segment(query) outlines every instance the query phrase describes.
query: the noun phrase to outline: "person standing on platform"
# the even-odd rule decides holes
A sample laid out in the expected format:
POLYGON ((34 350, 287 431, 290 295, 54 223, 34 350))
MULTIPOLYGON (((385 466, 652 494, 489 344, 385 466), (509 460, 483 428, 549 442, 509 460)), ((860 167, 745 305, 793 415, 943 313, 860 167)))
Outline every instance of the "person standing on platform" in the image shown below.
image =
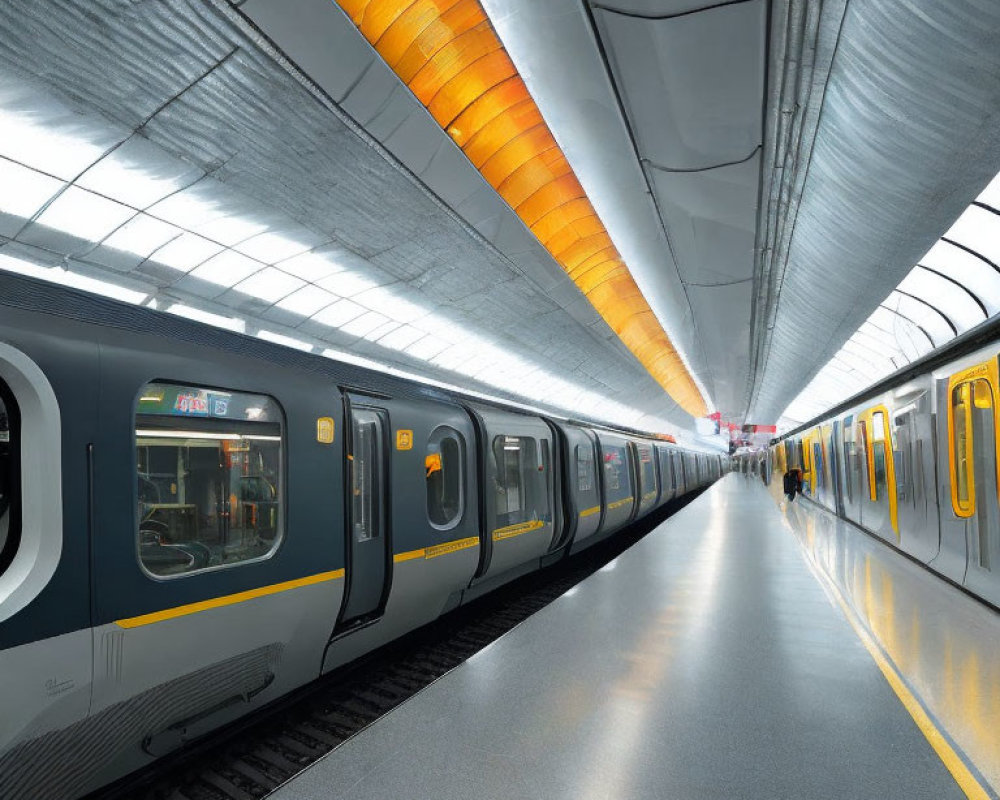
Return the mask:
POLYGON ((802 494, 802 483, 801 474, 798 469, 790 469, 783 475, 783 491, 790 502, 794 501, 796 493, 802 494))

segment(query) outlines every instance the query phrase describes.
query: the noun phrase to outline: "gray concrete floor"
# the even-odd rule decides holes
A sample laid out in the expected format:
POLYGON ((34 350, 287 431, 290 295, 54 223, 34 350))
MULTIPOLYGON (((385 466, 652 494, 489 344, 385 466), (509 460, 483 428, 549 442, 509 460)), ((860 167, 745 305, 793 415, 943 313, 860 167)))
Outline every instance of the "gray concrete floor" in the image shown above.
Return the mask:
POLYGON ((759 483, 731 474, 602 570, 464 664, 343 745, 272 795, 275 800, 508 798, 569 799, 831 798, 925 798, 939 800, 964 796, 912 720, 838 608, 832 605, 805 562, 803 552, 771 497, 759 483))

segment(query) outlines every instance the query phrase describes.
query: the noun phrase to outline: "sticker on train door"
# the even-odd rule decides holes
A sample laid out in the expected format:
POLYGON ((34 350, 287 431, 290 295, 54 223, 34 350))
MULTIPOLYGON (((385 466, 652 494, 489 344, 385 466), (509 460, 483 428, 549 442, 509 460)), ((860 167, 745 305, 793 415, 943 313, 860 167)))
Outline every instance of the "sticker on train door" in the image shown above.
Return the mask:
POLYGON ((413 445, 413 431, 411 430, 400 429, 396 431, 396 450, 403 451, 411 450, 413 445))

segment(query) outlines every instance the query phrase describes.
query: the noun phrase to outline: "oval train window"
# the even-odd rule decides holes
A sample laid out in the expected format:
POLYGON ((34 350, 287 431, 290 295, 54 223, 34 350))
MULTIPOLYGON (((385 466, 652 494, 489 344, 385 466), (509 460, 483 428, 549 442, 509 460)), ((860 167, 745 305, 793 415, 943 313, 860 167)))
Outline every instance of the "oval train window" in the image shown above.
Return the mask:
POLYGON ((456 526, 461 519, 464 509, 463 475, 464 471, 464 443, 458 431, 445 425, 435 429, 429 437, 425 459, 425 476, 428 519, 433 527, 440 530, 447 530, 456 526))

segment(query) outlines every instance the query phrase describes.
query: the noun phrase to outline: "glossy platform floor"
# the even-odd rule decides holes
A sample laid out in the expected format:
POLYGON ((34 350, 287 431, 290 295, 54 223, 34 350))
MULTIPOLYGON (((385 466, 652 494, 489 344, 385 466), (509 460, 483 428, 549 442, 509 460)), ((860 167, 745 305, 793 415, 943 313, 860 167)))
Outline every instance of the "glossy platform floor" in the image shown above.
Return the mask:
MULTIPOLYGON (((645 800, 655 798, 931 798, 938 800, 967 796, 900 700, 847 616, 851 609, 835 599, 807 542, 822 537, 815 519, 833 517, 800 501, 786 515, 758 481, 731 474, 601 571, 270 795, 278 800, 503 798, 645 800)), ((846 536, 892 562, 901 558, 852 528, 846 536)), ((911 565, 917 580, 955 592, 911 565)))

